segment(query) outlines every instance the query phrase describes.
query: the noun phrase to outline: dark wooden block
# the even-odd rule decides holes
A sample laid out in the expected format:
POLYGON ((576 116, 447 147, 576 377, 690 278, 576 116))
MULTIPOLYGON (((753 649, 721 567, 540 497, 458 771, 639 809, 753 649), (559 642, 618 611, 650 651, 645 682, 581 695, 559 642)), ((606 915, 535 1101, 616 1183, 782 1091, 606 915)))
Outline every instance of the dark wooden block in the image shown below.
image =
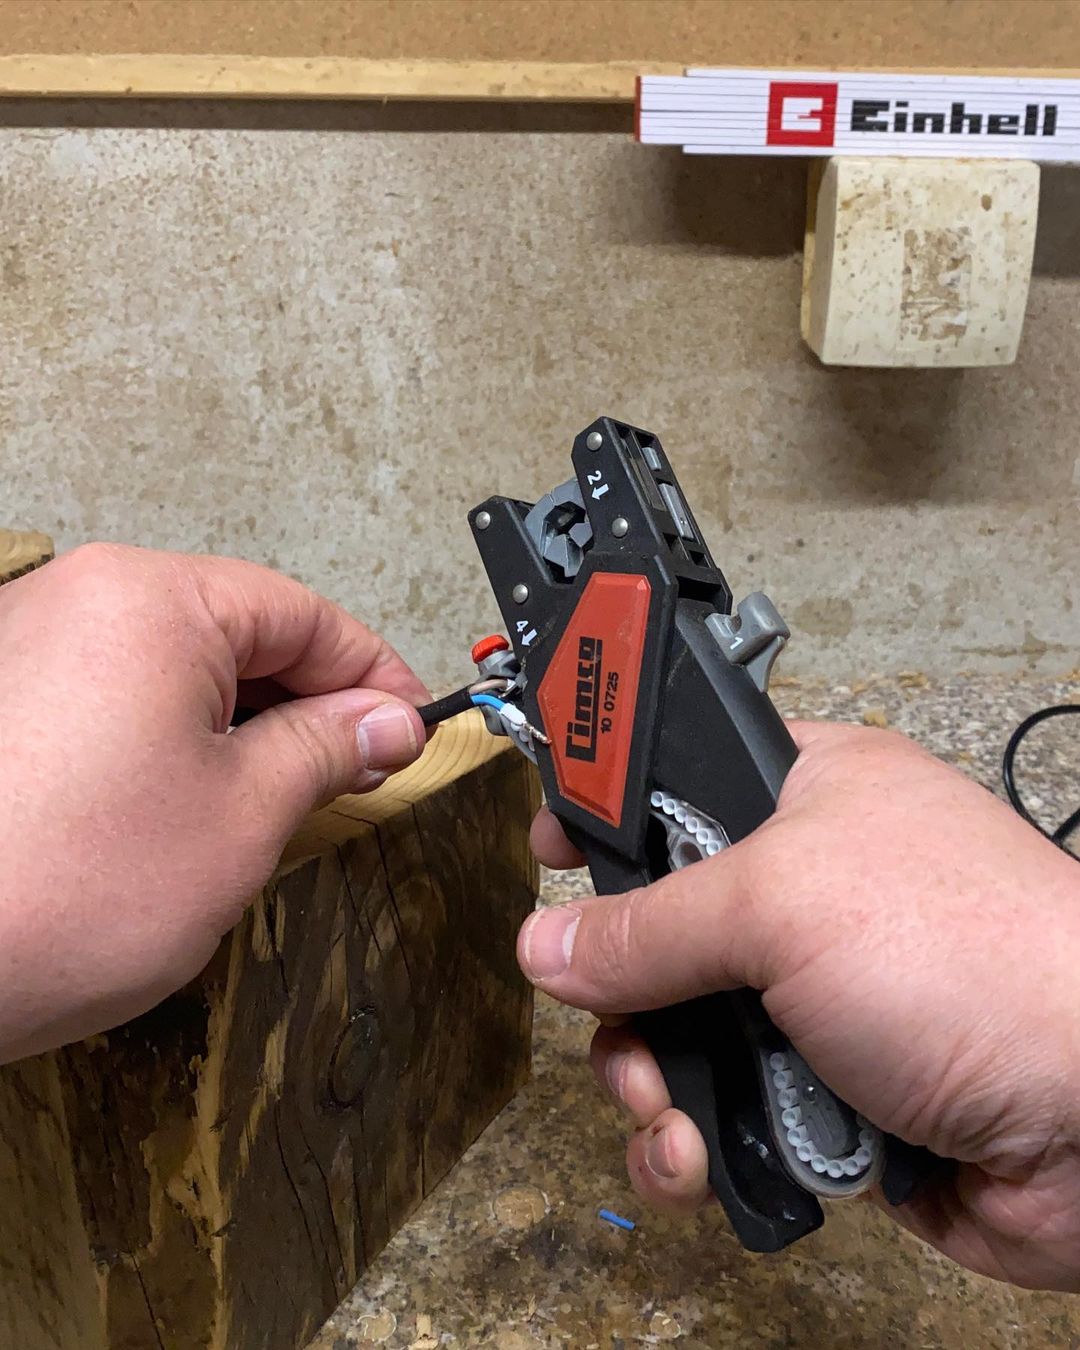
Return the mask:
POLYGON ((538 883, 526 836, 539 791, 530 765, 487 735, 477 715, 444 727, 421 762, 368 798, 343 798, 311 820, 268 885, 199 979, 141 1019, 61 1051, 0 1068, 0 1346, 17 1350, 285 1350, 305 1345, 376 1253, 523 1082, 528 1072, 532 999, 514 961, 515 931, 533 905, 538 883))

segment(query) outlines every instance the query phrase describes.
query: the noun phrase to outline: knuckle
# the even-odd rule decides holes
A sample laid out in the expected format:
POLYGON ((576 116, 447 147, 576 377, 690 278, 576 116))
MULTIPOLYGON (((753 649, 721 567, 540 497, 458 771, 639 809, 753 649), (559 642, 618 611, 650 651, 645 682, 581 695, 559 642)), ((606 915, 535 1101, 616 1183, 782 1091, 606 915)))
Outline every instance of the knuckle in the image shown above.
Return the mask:
POLYGON ((893 728, 883 728, 865 727, 855 729, 858 735, 858 741, 852 745, 866 756, 887 764, 899 757, 908 758, 912 757, 921 758, 926 756, 926 751, 908 736, 893 728))
POLYGON ((644 891, 635 891, 622 896, 617 900, 605 906, 585 948, 584 974, 603 999, 619 999, 636 972, 642 947, 642 936, 648 897, 644 891))
POLYGON ((56 571, 51 574, 57 582, 62 583, 62 592, 83 606, 108 610, 112 614, 123 614, 139 608, 145 599, 146 588, 138 584, 138 570, 133 564, 140 551, 126 546, 107 543, 93 542, 79 546, 50 565, 56 571))
POLYGON ((92 542, 81 545, 62 558, 66 571, 76 576, 95 578, 104 575, 112 576, 135 551, 126 546, 103 542, 92 542))
POLYGON ((883 765, 889 764, 894 758, 920 752, 916 744, 900 732, 894 729, 865 727, 859 737, 857 743, 852 742, 852 748, 856 748, 865 757, 883 765))
POLYGON ((310 721, 292 715, 286 704, 268 709, 261 716, 268 718, 275 724, 282 757, 289 765, 292 774, 301 774, 305 795, 319 800, 336 778, 334 757, 329 737, 319 734, 319 728, 310 721))

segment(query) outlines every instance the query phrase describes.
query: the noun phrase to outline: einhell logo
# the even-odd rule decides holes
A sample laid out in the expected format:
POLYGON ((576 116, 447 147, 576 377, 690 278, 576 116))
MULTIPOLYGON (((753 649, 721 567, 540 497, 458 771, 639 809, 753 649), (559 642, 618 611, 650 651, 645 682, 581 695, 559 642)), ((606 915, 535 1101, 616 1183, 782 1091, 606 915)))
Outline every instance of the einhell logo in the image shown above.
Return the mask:
MULTIPOLYGON (((1026 103, 1022 114, 969 110, 964 101, 953 101, 947 109, 912 108, 910 99, 853 98, 847 130, 853 133, 883 133, 937 136, 1017 135, 1050 137, 1056 134, 1059 108, 1054 104, 1026 103)), ((836 83, 772 81, 770 86, 766 143, 770 145, 833 147, 836 137, 836 120, 839 89, 836 83)))
POLYGON ((596 760, 599 708, 602 683, 602 664, 603 642, 599 638, 580 636, 578 642, 576 687, 575 691, 573 720, 567 723, 565 751, 569 758, 591 762, 596 760))
POLYGON ((1052 136, 1056 135, 1058 110, 1057 105, 1030 103, 1025 105, 1023 115, 968 110, 963 101, 954 101, 947 110, 912 110, 909 100, 893 100, 855 99, 852 105, 850 128, 851 132, 886 133, 924 135, 999 135, 1052 136))
POLYGON ((838 87, 835 83, 789 82, 772 81, 770 85, 768 116, 767 143, 773 145, 831 147, 834 142, 838 87))
POLYGON ((693 68, 683 76, 641 76, 638 84, 637 137, 644 144, 679 145, 692 154, 846 155, 938 156, 956 153, 966 158, 1021 158, 1049 162, 1080 162, 1080 80, 1074 76, 1038 75, 1015 77, 960 74, 913 75, 902 72, 805 72, 735 68, 693 68))

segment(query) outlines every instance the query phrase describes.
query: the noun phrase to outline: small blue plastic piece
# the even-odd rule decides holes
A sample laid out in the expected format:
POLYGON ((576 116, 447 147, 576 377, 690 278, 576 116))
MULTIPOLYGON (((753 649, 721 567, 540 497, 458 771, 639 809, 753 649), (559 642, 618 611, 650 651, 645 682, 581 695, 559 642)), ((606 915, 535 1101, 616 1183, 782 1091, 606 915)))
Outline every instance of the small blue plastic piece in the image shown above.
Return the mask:
POLYGON ((476 693, 471 696, 472 703, 476 706, 490 706, 500 711, 506 706, 504 701, 492 695, 485 693, 476 693))
POLYGON ((620 1216, 605 1208, 601 1208, 598 1212, 598 1217, 614 1226, 627 1231, 634 1231, 637 1225, 630 1220, 620 1216))

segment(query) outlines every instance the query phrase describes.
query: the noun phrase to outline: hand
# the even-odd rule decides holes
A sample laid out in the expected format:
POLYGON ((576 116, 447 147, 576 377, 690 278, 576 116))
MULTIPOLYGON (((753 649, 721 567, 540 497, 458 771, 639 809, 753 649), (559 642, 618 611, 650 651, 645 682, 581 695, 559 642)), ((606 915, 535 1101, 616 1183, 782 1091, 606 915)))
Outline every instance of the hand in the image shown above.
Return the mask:
POLYGON ((306 812, 343 792, 368 790, 417 756, 426 734, 413 705, 428 700, 427 690, 386 643, 337 607, 295 582, 245 562, 92 544, 0 589, 0 1063, 115 1025, 145 1010, 197 974, 274 867, 282 848, 306 812), (226 735, 236 704, 261 707, 280 702, 226 735))
MULTIPOLYGON (((518 959, 535 984, 560 1000, 611 1017, 746 984, 760 990, 771 1017, 823 1080, 878 1127, 962 1162, 955 1180, 930 1186, 893 1215, 951 1257, 977 1271, 1031 1287, 1080 1288, 1080 867, 988 793, 896 734, 808 723, 792 728, 802 751, 783 788, 776 816, 736 846, 639 891, 536 912, 522 929, 518 959)), ((592 1062, 598 1078, 623 1102, 638 1128, 627 1150, 631 1178, 643 1198, 667 1208, 691 1208, 707 1198, 705 1143, 687 1117, 675 1111, 652 1055, 626 1026, 601 1026, 593 1041, 592 1062)), ((541 860, 558 867, 580 863, 550 815, 534 824, 534 846, 541 860)))

